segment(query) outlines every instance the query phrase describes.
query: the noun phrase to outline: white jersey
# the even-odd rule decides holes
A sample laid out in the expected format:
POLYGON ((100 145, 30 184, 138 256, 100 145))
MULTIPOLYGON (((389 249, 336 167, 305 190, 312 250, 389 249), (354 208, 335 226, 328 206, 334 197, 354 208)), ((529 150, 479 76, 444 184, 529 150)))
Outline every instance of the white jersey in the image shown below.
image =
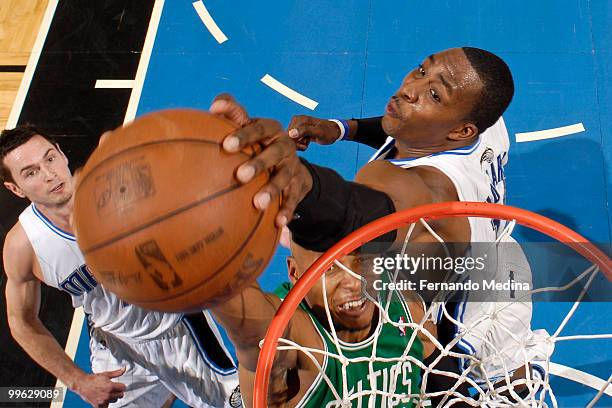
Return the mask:
MULTIPOLYGON (((519 302, 511 298, 505 299, 496 298, 491 301, 468 301, 470 293, 466 292, 456 307, 454 319, 458 322, 454 336, 461 336, 456 346, 466 354, 475 356, 486 366, 488 379, 495 379, 505 373, 500 356, 510 371, 524 364, 525 358, 534 366, 551 353, 543 340, 548 336, 544 330, 531 331, 532 309, 530 299, 525 299, 519 302), (497 316, 497 319, 482 319, 483 316, 497 316), (523 344, 530 345, 526 350, 523 344)), ((506 194, 504 167, 508 160, 509 138, 504 122, 502 118, 480 135, 474 144, 456 149, 443 151, 419 158, 387 159, 394 146, 394 139, 389 137, 386 142, 373 156, 370 160, 385 160, 397 166, 408 169, 419 166, 434 167, 447 176, 453 183, 460 201, 484 202, 504 204, 506 194)), ((473 243, 486 243, 478 246, 478 252, 485 251, 489 254, 486 271, 488 278, 501 282, 510 279, 531 285, 531 271, 527 260, 519 244, 508 236, 499 237, 506 223, 479 217, 468 217, 471 233, 471 256, 475 256, 473 243), (503 242, 500 246, 493 244, 498 238, 503 242)), ((443 303, 433 305, 437 322, 441 317, 443 303)), ((469 364, 469 360, 462 360, 464 370, 469 364)))
MULTIPOLYGON (((503 166, 507 163, 509 144, 508 132, 501 117, 496 123, 480 135, 474 144, 456 149, 444 151, 418 158, 394 159, 386 159, 386 156, 394 146, 394 139, 389 137, 386 142, 374 155, 370 160, 385 159, 392 164, 406 169, 419 166, 427 166, 436 168, 447 176, 454 185, 460 201, 487 202, 505 204, 505 178, 503 166)), ((501 225, 488 219, 470 217, 469 222, 471 230, 471 242, 494 242, 501 225)))
POLYGON ((129 341, 138 341, 155 339, 172 329, 180 320, 183 315, 147 311, 136 306, 127 304, 98 284, 85 263, 84 258, 73 235, 61 230, 42 214, 33 203, 19 215, 19 220, 34 250, 43 275, 44 282, 48 285, 66 292, 71 296, 73 307, 83 307, 91 324, 107 333, 129 341))

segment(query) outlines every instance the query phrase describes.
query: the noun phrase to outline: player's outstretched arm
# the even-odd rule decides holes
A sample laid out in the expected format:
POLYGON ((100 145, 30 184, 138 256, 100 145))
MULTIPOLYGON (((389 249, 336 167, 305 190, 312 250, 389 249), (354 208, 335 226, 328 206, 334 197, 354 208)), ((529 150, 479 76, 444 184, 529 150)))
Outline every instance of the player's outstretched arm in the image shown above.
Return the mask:
POLYGON ((4 267, 7 275, 6 294, 6 305, 9 328, 13 337, 34 361, 51 373, 93 406, 103 406, 123 396, 125 385, 110 380, 118 376, 123 372, 111 372, 92 375, 86 373, 74 364, 53 336, 42 323, 38 316, 40 305, 40 282, 33 272, 34 265, 33 250, 22 228, 17 224, 6 236, 3 253, 4 267))
MULTIPOLYGON (((255 376, 260 349, 260 343, 265 337, 268 328, 281 302, 280 298, 275 295, 263 292, 257 283, 255 282, 238 295, 220 305, 209 309, 217 320, 225 329, 235 347, 239 365, 239 375, 243 399, 247 406, 251 406, 255 376)), ((299 389, 296 384, 306 384, 314 378, 309 371, 309 366, 300 365, 297 350, 284 350, 276 353, 270 377, 270 385, 268 397, 268 404, 272 407, 286 406, 286 403, 296 396, 299 389)), ((299 344, 304 344, 304 338, 313 338, 314 329, 311 325, 309 317, 302 310, 297 310, 281 337, 294 340, 299 344)))
MULTIPOLYGON (((310 188, 297 207, 295 212, 301 216, 289 225, 294 241, 305 248, 319 252, 323 252, 353 231, 377 219, 401 210, 435 202, 454 201, 458 199, 451 181, 436 169, 430 168, 405 170, 383 161, 374 161, 363 167, 357 175, 356 182, 348 182, 333 170, 302 161, 302 165, 307 171, 310 182, 310 188)), ((448 242, 468 242, 469 234, 469 226, 465 220, 451 219, 437 222, 432 227, 448 242)), ((401 247, 407 228, 391 231, 371 241, 384 245, 381 250, 401 247)), ((421 233, 424 228, 418 225, 412 237, 421 233)))
MULTIPOLYGON (((223 146, 228 152, 237 152, 250 145, 262 143, 265 147, 263 151, 237 168, 236 178, 245 184, 258 174, 268 171, 272 174, 269 183, 256 193, 253 200, 256 208, 265 209, 270 202, 281 194, 284 200, 276 220, 278 227, 284 226, 293 219, 294 210, 301 216, 289 225, 298 244, 314 251, 323 252, 340 239, 356 229, 376 219, 399 210, 433 202, 457 200, 456 191, 449 178, 432 168, 405 171, 385 162, 373 161, 360 170, 356 184, 346 181, 331 169, 312 165, 296 156, 294 144, 276 121, 269 119, 251 119, 242 127, 224 139, 223 146)), ((226 99, 223 108, 216 115, 225 112, 225 116, 240 112, 240 117, 247 116, 246 111, 232 99, 226 99)), ((448 229, 451 234, 442 237, 451 242, 467 242, 469 227, 467 223, 456 237, 454 228, 448 229)), ((393 234, 392 239, 385 235, 380 239, 400 245, 402 234, 393 234)))
POLYGON ((311 141, 323 145, 328 145, 340 140, 354 141, 378 149, 385 143, 387 136, 382 127, 382 117, 376 117, 360 119, 352 119, 348 120, 338 119, 328 120, 305 115, 298 115, 293 117, 288 127, 288 134, 296 143, 298 150, 306 150, 311 141))
POLYGON ((225 329, 235 347, 240 366, 254 372, 256 368, 259 354, 259 343, 265 336, 267 330, 281 302, 277 296, 262 291, 256 282, 249 286, 243 291, 232 299, 210 309, 214 316, 225 329))
POLYGON ((323 145, 327 145, 332 144, 342 139, 346 139, 350 137, 350 133, 354 134, 357 126, 355 121, 346 121, 339 126, 336 122, 305 115, 298 115, 292 117, 291 121, 288 127, 288 134, 295 142, 298 150, 306 150, 311 141, 323 145))

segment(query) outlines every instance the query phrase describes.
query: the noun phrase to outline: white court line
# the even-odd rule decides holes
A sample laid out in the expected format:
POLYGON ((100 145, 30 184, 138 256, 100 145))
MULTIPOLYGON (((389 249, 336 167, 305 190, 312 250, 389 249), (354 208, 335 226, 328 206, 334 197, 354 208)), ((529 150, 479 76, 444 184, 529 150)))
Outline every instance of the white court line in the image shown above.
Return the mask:
POLYGON ((199 16, 202 21, 208 30, 215 39, 220 44, 228 40, 228 39, 218 26, 206 8, 202 0, 200 0, 192 3, 192 4, 199 16))
MULTIPOLYGON (((585 372, 577 370, 576 369, 559 364, 550 362, 550 373, 554 375, 568 379, 588 386, 598 391, 602 389, 607 382, 607 381, 585 372)), ((612 385, 608 385, 603 393, 612 396, 612 385)))
POLYGON ((314 111, 319 103, 303 95, 283 84, 268 74, 261 78, 261 82, 288 98, 301 105, 314 111))
POLYGON ((40 25, 39 30, 28 61, 19 89, 13 103, 12 108, 7 121, 6 128, 11 130, 16 126, 24 104, 36 67, 56 9, 59 0, 50 0, 40 25))
MULTIPOLYGON (((143 85, 159 23, 164 3, 164 0, 156 0, 152 12, 150 21, 137 71, 135 80, 131 81, 132 90, 126 113, 124 120, 124 124, 133 120, 136 114, 142 90, 143 85)), ((85 315, 81 306, 75 310, 65 350, 74 362, 75 356, 82 330, 85 315)), ((63 408, 63 400, 60 402, 53 402, 49 408, 63 408)), ((58 380, 55 387, 65 386, 58 380)))
POLYGON ((156 0, 152 12, 138 67, 134 81, 133 87, 124 120, 124 124, 131 122, 135 118, 142 91, 144 81, 148 67, 150 58, 155 40, 164 3, 164 0, 156 0))
MULTIPOLYGON (((82 326, 85 318, 85 314, 82 307, 79 307, 75 309, 65 349, 66 354, 74 361, 82 330, 82 326)), ((66 396, 64 393, 64 398, 60 401, 52 402, 49 408, 59 408, 63 407, 63 402, 66 396)), ((67 392, 65 384, 58 379, 55 385, 56 388, 61 387, 67 392)))
MULTIPOLYGON (((38 62, 58 4, 59 0, 49 0, 45 13, 41 22, 37 36, 31 51, 25 71, 7 121, 6 128, 11 129, 16 126, 20 115, 38 62)), ((73 361, 80 337, 84 316, 83 308, 79 308, 74 311, 70 330, 65 349, 64 350, 73 361)), ((63 400, 58 402, 52 402, 50 408, 59 408, 63 407, 63 400)), ((56 382, 55 387, 66 387, 59 379, 56 382)))
POLYGON ((126 89, 133 88, 134 84, 134 80, 110 80, 98 79, 95 84, 95 89, 126 89))
POLYGON ((584 132, 585 129, 582 123, 572 125, 550 129, 538 131, 521 133, 516 133, 516 142, 528 142, 547 139, 555 138, 569 135, 577 133, 584 132))

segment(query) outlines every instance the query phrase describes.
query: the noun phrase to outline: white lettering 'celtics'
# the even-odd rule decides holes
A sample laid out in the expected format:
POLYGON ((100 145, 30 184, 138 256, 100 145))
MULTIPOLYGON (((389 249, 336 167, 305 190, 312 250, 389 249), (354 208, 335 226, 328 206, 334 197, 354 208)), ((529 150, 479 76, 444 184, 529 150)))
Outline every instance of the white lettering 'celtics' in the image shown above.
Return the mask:
POLYGON ((46 284, 66 292, 71 296, 74 307, 82 306, 91 323, 105 332, 130 341, 154 339, 171 329, 180 321, 182 315, 147 311, 125 303, 98 284, 88 268, 73 235, 58 228, 38 210, 33 202, 19 215, 19 220, 34 250, 46 284))
MULTIPOLYGON (((338 393, 342 398, 343 380, 343 370, 347 371, 346 376, 348 395, 344 396, 350 400, 352 407, 365 408, 370 406, 381 407, 414 407, 414 401, 408 394, 418 395, 420 383, 420 367, 403 357, 404 351, 409 358, 422 361, 423 355, 423 345, 417 336, 409 345, 413 331, 407 327, 398 328, 389 323, 381 323, 382 315, 379 315, 379 324, 371 336, 358 343, 335 342, 332 336, 310 310, 306 303, 302 302, 300 307, 308 313, 323 342, 328 353, 339 355, 338 346, 349 363, 345 368, 337 358, 326 356, 323 366, 323 372, 318 375, 302 399, 296 406, 300 408, 338 408, 342 406, 342 401, 338 401, 323 378, 323 373, 328 377, 338 393), (374 389, 382 393, 396 394, 393 396, 376 394, 374 405, 370 403, 371 393, 363 393, 374 389), (376 346, 375 359, 371 357, 376 346), (372 360, 372 371, 370 371, 370 360, 372 360), (392 361, 381 361, 381 359, 389 359, 392 361)), ((403 298, 396 292, 394 292, 388 307, 389 318, 394 322, 413 322, 409 310, 403 298)), ((288 283, 284 283, 273 292, 283 300, 292 286, 288 283)), ((386 303, 381 301, 384 308, 386 303)))

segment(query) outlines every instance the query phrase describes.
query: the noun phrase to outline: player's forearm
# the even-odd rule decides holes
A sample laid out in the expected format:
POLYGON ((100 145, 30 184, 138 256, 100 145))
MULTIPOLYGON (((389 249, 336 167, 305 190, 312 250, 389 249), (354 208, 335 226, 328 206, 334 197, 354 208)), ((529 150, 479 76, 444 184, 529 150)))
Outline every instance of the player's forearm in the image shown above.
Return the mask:
MULTIPOLYGON (((346 181, 341 176, 331 169, 314 165, 302 159, 303 168, 310 178, 311 186, 302 198, 295 211, 297 216, 288 226, 291 231, 294 242, 306 249, 318 252, 324 252, 348 234, 372 221, 395 212, 394 203, 386 193, 370 188, 362 184, 346 181)), ((381 251, 388 248, 396 239, 396 231, 392 231, 371 241, 382 244, 381 251)))
POLYGON ((82 376, 87 374, 74 364, 50 332, 39 322, 28 323, 12 321, 9 318, 9 323, 12 335, 18 343, 34 361, 64 383, 72 390, 75 385, 82 376))
POLYGON ((278 298, 263 292, 257 283, 254 283, 232 299, 210 309, 214 316, 224 328, 234 343, 239 343, 245 346, 258 345, 260 340, 262 339, 277 309, 279 303, 278 298))
POLYGON ((276 296, 264 293, 255 282, 237 296, 213 308, 209 309, 215 318, 226 331, 235 347, 240 366, 254 371, 257 364, 259 352, 259 342, 263 339, 275 313, 280 303, 280 299, 276 296))
POLYGON ((349 128, 349 133, 346 139, 370 146, 376 149, 380 148, 385 143, 387 136, 382 127, 382 117, 371 117, 373 118, 355 119, 348 120, 349 128))

